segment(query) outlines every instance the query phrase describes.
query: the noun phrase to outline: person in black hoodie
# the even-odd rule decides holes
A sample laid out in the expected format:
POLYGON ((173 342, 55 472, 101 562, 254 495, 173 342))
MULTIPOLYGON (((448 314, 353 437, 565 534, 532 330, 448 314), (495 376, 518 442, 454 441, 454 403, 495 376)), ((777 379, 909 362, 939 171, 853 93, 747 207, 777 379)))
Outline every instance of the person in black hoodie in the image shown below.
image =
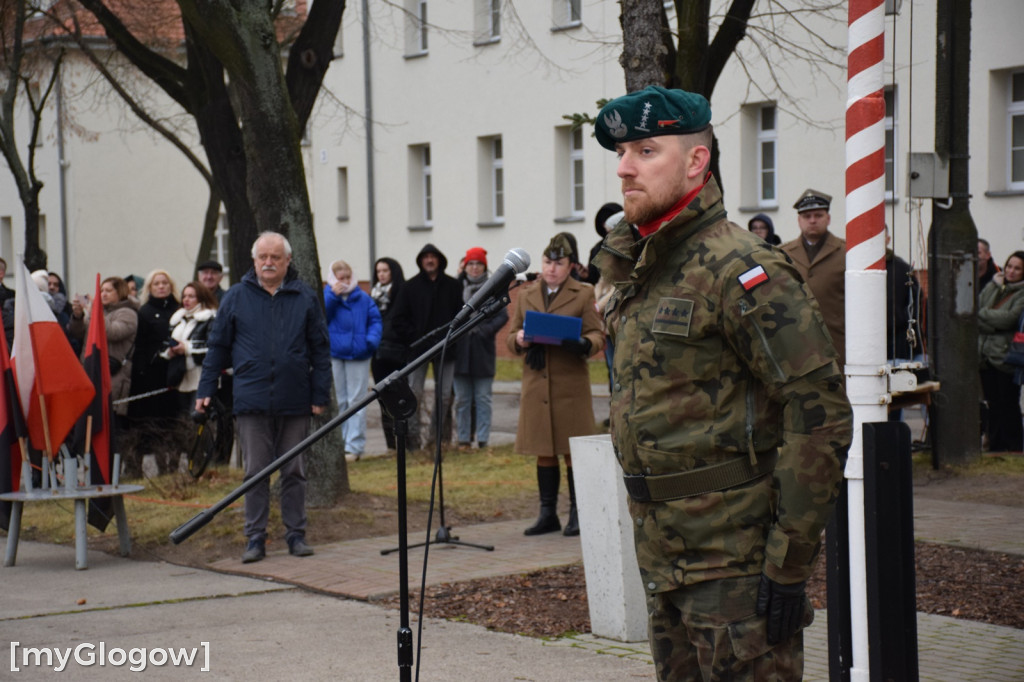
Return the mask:
POLYGON ((598 268, 590 265, 600 251, 603 241, 609 230, 617 224, 617 220, 609 226, 608 221, 614 216, 620 220, 622 216, 622 206, 615 202, 609 202, 601 206, 595 216, 595 230, 599 236, 599 240, 591 249, 581 280, 596 286, 600 279, 600 272, 598 268))
POLYGON ((748 223, 748 229, 759 236, 763 240, 769 244, 777 246, 781 244, 781 239, 775 232, 773 222, 770 217, 763 213, 759 213, 752 218, 748 223))
MULTIPOLYGON (((389 314, 390 329, 385 329, 385 339, 411 347, 410 357, 415 357, 443 338, 443 333, 426 338, 431 332, 446 327, 463 306, 461 283, 445 273, 448 261, 444 254, 432 244, 427 243, 417 255, 418 274, 406 281, 394 303, 394 310, 389 314)), ((449 349, 442 367, 439 356, 432 359, 436 387, 443 399, 441 415, 450 414, 455 363, 454 349, 449 349)), ((437 431, 437 412, 431 409, 431 426, 428 438, 421 439, 419 418, 409 419, 408 447, 415 450, 432 441, 437 431)), ((420 410, 430 410, 422 399, 427 367, 426 363, 409 375, 409 383, 418 401, 420 410)), ((451 423, 446 423, 442 439, 447 442, 451 441, 451 423)))

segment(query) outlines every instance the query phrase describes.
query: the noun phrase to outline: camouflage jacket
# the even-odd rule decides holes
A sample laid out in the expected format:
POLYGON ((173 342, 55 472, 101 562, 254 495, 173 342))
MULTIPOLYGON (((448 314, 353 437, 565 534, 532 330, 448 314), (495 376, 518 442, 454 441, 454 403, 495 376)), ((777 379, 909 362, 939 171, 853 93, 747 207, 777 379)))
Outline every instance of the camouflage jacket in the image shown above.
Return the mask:
POLYGON ((661 502, 630 502, 639 564, 647 591, 657 592, 714 579, 765 573, 781 584, 808 579, 820 547, 820 537, 833 509, 852 432, 852 417, 833 348, 820 311, 794 267, 782 253, 727 220, 716 181, 712 178, 681 214, 647 238, 638 240, 632 226, 622 223, 608 235, 595 262, 616 288, 604 311, 614 349, 611 424, 616 454, 626 474, 662 475, 697 469, 742 457, 757 458, 779 452, 774 474, 725 490, 661 502))

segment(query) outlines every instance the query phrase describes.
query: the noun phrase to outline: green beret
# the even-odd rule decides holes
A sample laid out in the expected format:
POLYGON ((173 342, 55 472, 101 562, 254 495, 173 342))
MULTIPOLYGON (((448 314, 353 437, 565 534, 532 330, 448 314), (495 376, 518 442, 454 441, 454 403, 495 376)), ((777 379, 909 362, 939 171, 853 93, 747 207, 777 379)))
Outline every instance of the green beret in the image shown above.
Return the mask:
POLYGON ((597 140, 605 149, 614 150, 617 143, 664 135, 690 134, 702 131, 710 124, 711 110, 708 100, 702 95, 677 89, 668 89, 657 86, 649 86, 645 89, 616 98, 604 106, 598 115, 595 127, 597 140))
POLYGON ((561 258, 568 258, 572 260, 574 256, 574 251, 571 242, 564 233, 559 233, 554 236, 544 250, 543 255, 552 260, 557 260, 561 258))

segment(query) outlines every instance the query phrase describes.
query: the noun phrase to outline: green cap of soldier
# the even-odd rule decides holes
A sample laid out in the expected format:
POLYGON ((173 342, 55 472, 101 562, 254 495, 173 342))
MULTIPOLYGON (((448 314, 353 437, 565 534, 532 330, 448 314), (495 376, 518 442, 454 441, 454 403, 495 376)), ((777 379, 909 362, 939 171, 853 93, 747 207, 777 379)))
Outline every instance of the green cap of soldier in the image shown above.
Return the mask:
POLYGON ((627 94, 611 101, 604 106, 598 115, 595 127, 598 142, 607 149, 614 150, 615 144, 662 135, 676 135, 700 132, 710 124, 711 110, 708 100, 702 95, 677 89, 668 89, 658 86, 648 86, 642 90, 627 94))
POLYGON ((559 233, 554 236, 544 250, 543 255, 547 257, 551 260, 558 260, 562 258, 568 258, 573 261, 574 253, 570 240, 563 234, 559 233))

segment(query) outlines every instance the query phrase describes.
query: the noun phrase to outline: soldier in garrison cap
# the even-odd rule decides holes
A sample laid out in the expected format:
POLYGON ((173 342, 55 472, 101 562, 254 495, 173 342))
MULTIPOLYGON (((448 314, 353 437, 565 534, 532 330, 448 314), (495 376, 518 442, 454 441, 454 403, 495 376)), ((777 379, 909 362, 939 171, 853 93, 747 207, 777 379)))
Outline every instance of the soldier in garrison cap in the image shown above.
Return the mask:
POLYGON ((600 113, 596 125, 598 142, 618 153, 625 220, 610 232, 594 262, 616 289, 603 311, 614 347, 611 428, 616 455, 625 475, 639 567, 647 597, 651 648, 659 680, 800 680, 803 674, 802 630, 814 617, 803 591, 820 551, 822 532, 833 511, 852 430, 852 416, 834 349, 820 312, 798 272, 777 249, 727 219, 719 186, 708 170, 712 137, 710 105, 698 94, 653 87, 610 101, 600 113))
POLYGON ((797 212, 801 236, 781 247, 791 258, 816 299, 824 317, 833 342, 838 353, 841 369, 845 364, 845 241, 829 231, 831 221, 830 208, 832 197, 826 193, 808 188, 793 205, 797 212))
POLYGON ((540 509, 537 521, 523 532, 529 537, 563 530, 557 514, 557 502, 560 483, 559 455, 565 460, 570 508, 563 534, 569 536, 580 535, 569 438, 597 433, 591 403, 591 390, 587 358, 603 348, 604 336, 596 306, 593 286, 570 277, 577 259, 575 239, 568 233, 555 234, 543 252, 541 275, 520 292, 506 339, 507 347, 524 360, 519 419, 515 447, 517 453, 536 456, 540 509), (524 327, 526 315, 530 311, 580 318, 580 337, 560 340, 527 338, 524 327))

